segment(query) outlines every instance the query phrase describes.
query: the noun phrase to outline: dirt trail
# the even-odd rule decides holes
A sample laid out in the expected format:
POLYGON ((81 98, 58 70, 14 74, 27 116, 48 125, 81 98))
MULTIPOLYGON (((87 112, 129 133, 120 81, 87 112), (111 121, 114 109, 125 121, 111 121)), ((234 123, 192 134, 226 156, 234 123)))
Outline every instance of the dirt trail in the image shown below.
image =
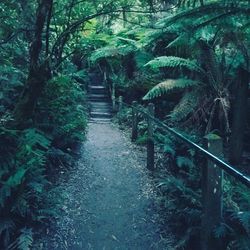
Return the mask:
POLYGON ((151 182, 145 170, 144 161, 136 149, 122 133, 111 124, 100 124, 90 123, 86 142, 82 149, 82 157, 67 183, 63 184, 67 196, 63 209, 63 216, 59 219, 55 228, 48 234, 49 238, 47 242, 43 244, 43 249, 89 249, 100 250, 157 249, 172 249, 167 245, 166 240, 162 240, 160 227, 158 223, 158 215, 155 209, 155 195, 151 186, 151 182))

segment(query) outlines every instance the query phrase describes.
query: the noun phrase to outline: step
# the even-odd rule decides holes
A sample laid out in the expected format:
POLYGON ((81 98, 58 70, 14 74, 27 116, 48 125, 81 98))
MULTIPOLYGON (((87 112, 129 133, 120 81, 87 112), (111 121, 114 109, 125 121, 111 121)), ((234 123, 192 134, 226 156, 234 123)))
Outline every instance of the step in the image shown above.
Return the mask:
POLYGON ((102 124, 103 122, 103 124, 110 123, 111 119, 106 118, 102 119, 104 118, 90 118, 89 122, 92 123, 98 123, 102 124))
POLYGON ((103 85, 99 85, 101 84, 97 85, 90 84, 89 87, 100 88, 105 88, 105 86, 103 85))
POLYGON ((93 86, 89 87, 89 93, 92 94, 101 94, 106 95, 104 94, 108 95, 108 92, 106 88, 104 87, 98 86, 94 87, 96 86, 93 86))
POLYGON ((98 102, 94 104, 91 103, 90 106, 91 109, 110 109, 111 111, 112 107, 111 104, 108 103, 99 105, 98 102))
POLYGON ((91 90, 105 90, 107 89, 103 86, 99 85, 90 85, 87 87, 91 90))
POLYGON ((90 117, 93 118, 111 118, 112 117, 111 113, 107 112, 103 113, 105 112, 101 112, 91 111, 90 113, 90 117))
POLYGON ((103 106, 107 106, 111 107, 112 105, 111 106, 111 102, 109 99, 109 102, 94 101, 91 101, 89 102, 90 106, 99 106, 97 107, 103 106))
POLYGON ((112 109, 108 108, 90 108, 90 112, 94 112, 105 113, 112 113, 112 109))
POLYGON ((88 94, 88 99, 91 101, 101 101, 99 102, 103 101, 102 102, 108 101, 111 99, 107 96, 109 95, 99 94, 90 94, 89 96, 88 94))

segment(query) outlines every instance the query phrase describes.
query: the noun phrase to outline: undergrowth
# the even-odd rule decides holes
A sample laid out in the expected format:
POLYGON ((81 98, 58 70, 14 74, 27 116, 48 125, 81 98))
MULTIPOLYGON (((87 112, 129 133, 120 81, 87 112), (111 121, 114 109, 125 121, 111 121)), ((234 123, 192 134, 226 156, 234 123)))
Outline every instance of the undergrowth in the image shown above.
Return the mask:
POLYGON ((0 127, 0 161, 1 163, 0 174, 0 240, 2 249, 29 249, 33 243, 34 237, 34 227, 43 224, 56 217, 60 204, 61 197, 52 187, 52 182, 57 178, 50 174, 52 173, 56 176, 60 166, 67 167, 74 162, 74 158, 75 146, 84 140, 87 123, 85 104, 85 94, 80 84, 72 77, 64 75, 59 75, 50 80, 47 84, 44 92, 38 103, 32 125, 24 130, 13 129, 8 126, 11 116, 2 115, 0 127))
MULTIPOLYGON (((158 193, 158 206, 161 216, 161 222, 163 226, 168 228, 175 237, 175 250, 184 249, 197 250, 201 249, 200 243, 201 231, 202 205, 202 188, 201 173, 202 167, 206 164, 206 160, 193 150, 189 148, 172 136, 167 135, 157 128, 154 137, 158 152, 156 162, 156 168, 153 174, 158 193)), ((223 242, 224 249, 233 250, 248 250, 250 245, 250 218, 249 214, 250 198, 249 194, 245 191, 245 187, 241 185, 231 177, 225 174, 223 182, 223 203, 224 205, 223 222, 214 228, 213 236, 223 242)), ((141 117, 139 124, 139 135, 136 143, 145 145, 147 141, 147 124, 141 117)), ((117 114, 117 118, 120 123, 131 128, 131 110, 125 108, 117 114)), ((190 139, 200 143, 199 136, 192 135, 190 139)))

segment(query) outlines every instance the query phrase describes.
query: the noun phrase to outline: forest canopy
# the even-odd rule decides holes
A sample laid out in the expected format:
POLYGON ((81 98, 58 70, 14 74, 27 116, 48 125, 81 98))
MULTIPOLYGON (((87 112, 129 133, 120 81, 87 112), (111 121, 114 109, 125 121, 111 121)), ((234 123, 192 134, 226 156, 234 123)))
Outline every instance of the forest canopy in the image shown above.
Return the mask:
MULTIPOLYGON (((224 144, 225 158, 248 175, 250 170, 246 166, 249 162, 250 140, 249 93, 250 52, 250 2, 246 0, 105 0, 59 0, 1 0, 0 5, 0 215, 0 241, 4 249, 28 249, 32 244, 36 225, 47 224, 57 214, 60 197, 53 187, 58 180, 57 176, 62 168, 70 168, 75 162, 77 145, 84 141, 87 127, 88 118, 87 89, 94 76, 104 83, 113 98, 123 96, 125 103, 131 103, 136 100, 141 106, 153 101, 156 107, 156 117, 170 125, 197 138, 202 138, 208 134, 214 133, 222 138, 224 144)), ((170 138, 163 138, 159 135, 158 141, 164 148, 165 160, 174 162, 173 178, 164 184, 162 194, 168 193, 174 202, 171 213, 179 206, 181 216, 190 216, 193 220, 186 223, 186 231, 178 224, 181 218, 176 218, 170 223, 175 224, 175 234, 184 236, 178 238, 177 250, 190 246, 190 242, 195 241, 200 220, 200 204, 195 200, 191 200, 192 190, 200 191, 200 180, 194 162, 194 155, 170 138), (183 179, 183 185, 177 185, 176 177, 183 179), (180 194, 184 197, 182 202, 177 198, 180 194), (171 184, 175 186, 174 190, 170 189, 171 184)), ((227 184, 226 206, 231 212, 228 220, 229 226, 222 225, 216 232, 218 237, 222 237, 230 249, 248 249, 250 233, 249 193, 241 187, 234 189, 235 183, 228 179, 227 184)), ((119 116, 123 124, 129 123, 131 116, 130 110, 124 110, 119 116)), ((141 121, 139 144, 143 144, 147 137, 145 126, 141 121)))

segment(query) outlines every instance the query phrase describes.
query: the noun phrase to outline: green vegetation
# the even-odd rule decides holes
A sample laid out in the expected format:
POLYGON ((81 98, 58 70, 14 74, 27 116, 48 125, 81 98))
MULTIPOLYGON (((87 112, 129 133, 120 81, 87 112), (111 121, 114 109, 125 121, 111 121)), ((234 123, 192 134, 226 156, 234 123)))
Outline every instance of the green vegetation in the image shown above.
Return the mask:
MULTIPOLYGON (((87 124, 86 88, 93 75, 104 81, 112 96, 122 95, 127 103, 137 100, 142 106, 152 101, 156 107, 156 117, 189 135, 197 142, 202 142, 203 137, 212 132, 217 134, 223 138, 226 159, 249 175, 249 170, 245 163, 249 163, 242 153, 249 152, 249 133, 250 118, 248 114, 249 78, 250 5, 248 0, 148 0, 142 1, 118 0, 110 1, 42 0, 36 1, 2 0, 0 4, 0 198, 0 240, 2 249, 29 249, 32 244, 36 226, 47 222, 56 215, 58 197, 54 197, 53 189, 58 178, 59 166, 70 167, 74 162, 76 146, 84 140, 87 124)), ((163 135, 161 131, 157 131, 156 138, 161 154, 157 162, 156 184, 159 191, 159 202, 163 215, 163 224, 168 222, 176 238, 176 249, 200 249, 201 200, 201 185, 200 166, 204 163, 204 159, 170 136, 163 135)), ((224 186, 224 201, 226 208, 224 216, 224 223, 216 228, 214 235, 222 240, 226 249, 249 249, 250 241, 250 192, 226 175, 224 186)), ((147 141, 146 124, 140 116, 138 144, 143 144, 147 141)), ((131 110, 124 110, 118 114, 119 122, 123 125, 131 123, 131 110)))

